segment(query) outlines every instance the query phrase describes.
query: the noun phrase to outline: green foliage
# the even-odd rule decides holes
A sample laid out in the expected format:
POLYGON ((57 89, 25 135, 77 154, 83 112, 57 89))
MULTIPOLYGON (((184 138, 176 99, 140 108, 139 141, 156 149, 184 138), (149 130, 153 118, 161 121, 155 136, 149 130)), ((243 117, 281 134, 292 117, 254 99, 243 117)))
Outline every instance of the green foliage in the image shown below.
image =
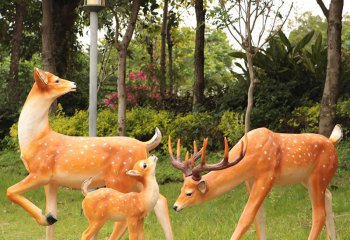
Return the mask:
POLYGON ((344 132, 345 137, 350 137, 350 124, 349 120, 350 118, 350 99, 342 99, 337 102, 336 117, 336 123, 342 124, 341 125, 344 132))
POLYGON ((301 132, 318 133, 318 128, 320 109, 320 103, 315 103, 309 102, 303 106, 297 108, 291 113, 291 117, 288 121, 287 124, 291 127, 296 131, 300 130, 301 132))
POLYGON ((229 111, 227 111, 222 115, 220 123, 218 126, 219 130, 226 136, 231 143, 236 143, 244 134, 244 125, 243 114, 238 113, 229 111))
POLYGON ((208 148, 216 148, 221 145, 222 140, 219 132, 216 126, 217 126, 218 122, 216 117, 210 113, 205 112, 201 113, 191 113, 184 115, 178 115, 172 124, 172 128, 170 132, 173 138, 180 138, 183 144, 181 145, 188 147, 192 147, 192 141, 197 140, 201 141, 208 136, 209 139, 208 148))

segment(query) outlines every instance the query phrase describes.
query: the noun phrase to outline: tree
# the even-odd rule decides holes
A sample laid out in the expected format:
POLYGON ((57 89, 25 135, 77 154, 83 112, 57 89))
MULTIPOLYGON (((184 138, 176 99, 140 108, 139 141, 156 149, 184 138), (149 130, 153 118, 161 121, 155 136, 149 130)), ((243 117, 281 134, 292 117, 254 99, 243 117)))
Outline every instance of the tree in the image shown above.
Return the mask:
POLYGON ((55 49, 54 23, 54 21, 53 0, 43 0, 42 3, 42 10, 43 14, 42 21, 42 51, 43 69, 54 74, 56 74, 56 65, 54 53, 55 49))
POLYGON ((253 107, 253 99, 255 86, 259 81, 256 75, 256 72, 254 68, 254 58, 259 51, 268 41, 271 38, 281 29, 289 15, 292 8, 292 4, 284 20, 280 12, 284 2, 280 0, 278 6, 274 1, 264 0, 255 1, 251 0, 236 0, 228 1, 220 0, 220 6, 215 8, 215 10, 221 22, 220 26, 226 27, 231 35, 240 46, 245 51, 247 64, 249 73, 249 80, 250 82, 248 90, 248 99, 245 120, 245 131, 248 132, 251 128, 251 115, 253 107), (256 26, 257 22, 261 22, 262 26, 260 30, 258 30, 258 34, 256 34, 256 26), (268 21, 272 21, 268 32, 266 29, 269 23, 268 21), (278 24, 278 20, 280 20, 280 24, 278 24))
POLYGON ((195 66, 194 76, 195 76, 193 88, 193 110, 197 109, 199 106, 203 104, 204 98, 204 90, 205 86, 204 77, 204 57, 205 23, 205 11, 204 7, 203 0, 195 0, 194 5, 195 5, 196 21, 196 26, 195 49, 194 58, 195 66))
POLYGON ((341 56, 341 40, 342 20, 343 0, 331 0, 329 9, 326 8, 322 0, 317 0, 317 2, 321 8, 328 22, 328 33, 327 31, 328 39, 327 64, 327 69, 325 83, 321 103, 320 110, 319 133, 324 135, 328 137, 331 133, 334 126, 334 122, 336 109, 336 105, 338 96, 338 84, 340 76, 341 56))
POLYGON ((8 101, 14 110, 18 109, 19 95, 18 91, 19 87, 19 83, 18 76, 19 70, 20 54, 22 38, 24 27, 24 20, 26 13, 26 1, 15 1, 15 7, 16 11, 15 16, 14 30, 12 36, 11 56, 11 60, 8 78, 8 101))
POLYGON ((161 50, 160 69, 160 93, 163 100, 165 96, 166 86, 166 47, 167 31, 168 11, 168 6, 169 0, 164 0, 163 15, 162 21, 161 38, 161 50))
POLYGON ((130 15, 127 21, 127 26, 124 34, 121 40, 119 39, 121 30, 120 19, 117 12, 113 9, 114 5, 109 5, 109 8, 113 11, 116 24, 115 37, 114 41, 115 47, 118 52, 118 77, 117 81, 118 89, 118 131, 120 136, 125 136, 126 132, 126 99, 125 84, 126 70, 127 50, 133 34, 141 4, 141 0, 133 0, 131 4, 130 15))

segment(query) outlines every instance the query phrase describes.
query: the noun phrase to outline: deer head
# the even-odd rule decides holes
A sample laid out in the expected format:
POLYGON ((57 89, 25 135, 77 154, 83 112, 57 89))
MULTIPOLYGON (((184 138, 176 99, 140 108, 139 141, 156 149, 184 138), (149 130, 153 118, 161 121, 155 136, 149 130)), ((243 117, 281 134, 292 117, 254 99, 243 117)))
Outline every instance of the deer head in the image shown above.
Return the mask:
POLYGON ((152 155, 145 160, 141 160, 135 163, 133 169, 126 172, 127 175, 135 177, 143 177, 143 178, 147 176, 154 176, 155 174, 156 163, 158 159, 155 155, 152 155))
POLYGON ((221 170, 231 167, 239 163, 244 157, 246 151, 246 147, 243 151, 244 145, 243 140, 241 143, 241 153, 234 161, 228 162, 228 143, 226 137, 224 140, 225 149, 224 152, 224 157, 222 161, 216 164, 206 164, 205 154, 208 141, 207 137, 203 142, 203 146, 199 152, 197 150, 197 146, 194 140, 194 154, 189 157, 188 151, 186 154, 185 161, 181 161, 180 152, 180 140, 178 140, 177 149, 177 158, 174 157, 172 151, 171 139, 169 135, 168 148, 171 161, 172 165, 183 172, 184 182, 180 194, 173 207, 174 211, 180 211, 186 207, 199 204, 205 201, 208 190, 205 174, 202 178, 201 173, 204 172, 208 172, 212 171, 221 170), (200 164, 196 166, 195 163, 198 158, 202 158, 200 164))
POLYGON ((52 74, 53 73, 46 72, 38 68, 34 68, 34 79, 41 95, 46 95, 48 98, 55 99, 62 95, 63 95, 71 91, 76 91, 76 83, 66 80, 60 78, 52 74))

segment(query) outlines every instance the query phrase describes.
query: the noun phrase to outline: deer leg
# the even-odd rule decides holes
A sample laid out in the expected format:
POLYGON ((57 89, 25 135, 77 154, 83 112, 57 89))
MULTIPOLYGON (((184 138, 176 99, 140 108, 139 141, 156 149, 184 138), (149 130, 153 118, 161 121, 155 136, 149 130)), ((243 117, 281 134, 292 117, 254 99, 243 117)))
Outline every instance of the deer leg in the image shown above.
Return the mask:
POLYGON ((113 231, 110 237, 109 236, 109 240, 117 240, 121 239, 121 238, 124 234, 127 228, 127 222, 125 221, 121 222, 117 222, 115 223, 113 231))
POLYGON ((35 205, 30 201, 21 195, 22 194, 31 190, 35 189, 48 183, 48 179, 38 178, 38 176, 34 174, 30 173, 27 177, 20 182, 12 186, 7 189, 7 197, 13 202, 19 205, 31 215, 32 215, 38 224, 45 226, 51 225, 57 221, 53 216, 49 215, 43 215, 42 210, 35 205))
POLYGON ((144 218, 140 218, 138 222, 138 240, 144 240, 144 218))
MULTIPOLYGON (((264 203, 262 203, 255 217, 254 221, 256 229, 257 236, 258 240, 266 240, 266 217, 264 203)), ((252 185, 252 182, 247 181, 245 182, 248 193, 250 193, 252 185)))
MULTIPOLYGON (((52 216, 53 220, 57 218, 57 185, 53 184, 47 184, 49 185, 45 185, 46 205, 46 215, 48 216, 52 216)), ((46 227, 46 240, 52 240, 54 239, 54 235, 55 225, 51 225, 46 227)))
POLYGON ((272 187, 273 183, 269 180, 270 176, 266 177, 266 174, 263 179, 256 179, 252 187, 248 201, 239 220, 238 224, 231 238, 231 240, 237 240, 241 238, 253 221, 259 209, 265 198, 270 191, 272 187))
POLYGON ((336 234, 334 220, 334 214, 332 208, 332 196, 331 192, 327 189, 326 188, 325 195, 325 200, 326 218, 326 223, 327 235, 329 236, 330 240, 336 240, 336 234))
POLYGON ((81 240, 92 240, 97 239, 97 236, 99 231, 102 227, 104 223, 103 221, 99 222, 90 222, 88 228, 84 231, 82 235, 81 240))
POLYGON ((325 200, 325 192, 326 188, 325 187, 323 188, 318 176, 314 176, 309 182, 308 186, 309 194, 311 199, 312 207, 312 227, 309 235, 308 240, 317 240, 320 233, 322 229, 325 224, 326 219, 325 200))
POLYGON ((168 208, 168 204, 167 200, 164 196, 160 194, 159 197, 159 198, 155 206, 154 210, 157 218, 162 227, 163 231, 164 231, 166 240, 173 240, 173 235, 170 220, 168 208))
POLYGON ((127 219, 129 234, 129 240, 138 240, 138 218, 136 217, 130 217, 127 219))

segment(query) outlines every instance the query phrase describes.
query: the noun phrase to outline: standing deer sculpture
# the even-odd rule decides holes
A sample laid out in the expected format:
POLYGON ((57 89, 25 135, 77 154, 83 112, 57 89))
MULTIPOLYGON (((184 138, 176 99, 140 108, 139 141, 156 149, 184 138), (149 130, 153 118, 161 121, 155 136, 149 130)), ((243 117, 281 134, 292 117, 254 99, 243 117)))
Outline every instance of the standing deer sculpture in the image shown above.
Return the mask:
MULTIPOLYGON (((265 226, 261 224, 264 220, 264 210, 262 204, 267 195, 275 185, 303 184, 308 190, 312 206, 312 227, 308 239, 313 240, 317 239, 324 225, 331 240, 336 238, 332 207, 331 194, 327 187, 336 171, 338 164, 337 154, 334 145, 342 139, 342 131, 339 125, 336 125, 329 139, 319 134, 286 134, 276 133, 264 128, 253 130, 247 134, 249 144, 244 159, 229 168, 219 171, 212 171, 202 176, 199 174, 203 171, 218 170, 214 167, 206 167, 205 160, 205 153, 206 143, 204 143, 202 150, 194 154, 192 158, 184 162, 180 162, 179 147, 177 159, 173 157, 171 142, 169 138, 169 154, 173 166, 184 172, 184 182, 180 194, 173 207, 175 211, 179 211, 187 207, 205 202, 229 191, 244 181, 247 183, 250 194, 247 202, 231 238, 233 240, 241 239, 256 217, 258 239, 266 240, 265 226), (201 154, 202 160, 201 166, 193 166, 194 161, 198 159, 201 154), (192 169, 188 169, 187 165, 192 165, 192 169)), ((240 149, 237 145, 230 150, 228 157, 229 161, 239 154, 240 149)))
POLYGON ((143 229, 144 219, 149 212, 149 211, 153 209, 159 197, 159 187, 155 175, 156 162, 158 158, 152 154, 148 159, 139 161, 135 163, 134 167, 126 172, 127 175, 138 178, 142 182, 143 188, 141 192, 134 192, 124 193, 108 188, 101 188, 95 191, 89 192, 87 190, 88 186, 91 182, 92 177, 85 181, 82 186, 82 192, 85 197, 82 203, 83 211, 89 222, 89 226, 83 233, 81 240, 89 240, 93 238, 96 238, 99 231, 107 220, 118 221, 127 221, 129 233, 129 239, 134 240, 143 239, 143 229))
MULTIPOLYGON (((138 160, 147 158, 149 151, 157 147, 161 140, 161 132, 157 129, 151 140, 144 142, 128 137, 73 137, 60 134, 52 130, 49 125, 48 115, 51 104, 60 96, 72 91, 76 91, 76 84, 58 77, 48 72, 35 68, 34 73, 35 82, 27 98, 19 118, 18 129, 18 135, 21 154, 21 158, 29 174, 26 178, 7 189, 7 197, 13 202, 25 209, 40 225, 47 226, 46 239, 54 239, 54 224, 57 220, 57 187, 62 186, 79 189, 84 180, 89 177, 93 177, 92 187, 106 186, 122 192, 141 191, 142 185, 138 181, 126 174, 127 170, 132 168, 138 160), (43 211, 21 194, 42 186, 45 188, 46 200, 46 215, 43 211)), ((160 195, 154 209, 157 217, 163 228, 167 239, 173 239, 166 198, 160 195)), ((126 228, 126 222, 116 224, 110 239, 116 239, 122 236, 126 228)))

